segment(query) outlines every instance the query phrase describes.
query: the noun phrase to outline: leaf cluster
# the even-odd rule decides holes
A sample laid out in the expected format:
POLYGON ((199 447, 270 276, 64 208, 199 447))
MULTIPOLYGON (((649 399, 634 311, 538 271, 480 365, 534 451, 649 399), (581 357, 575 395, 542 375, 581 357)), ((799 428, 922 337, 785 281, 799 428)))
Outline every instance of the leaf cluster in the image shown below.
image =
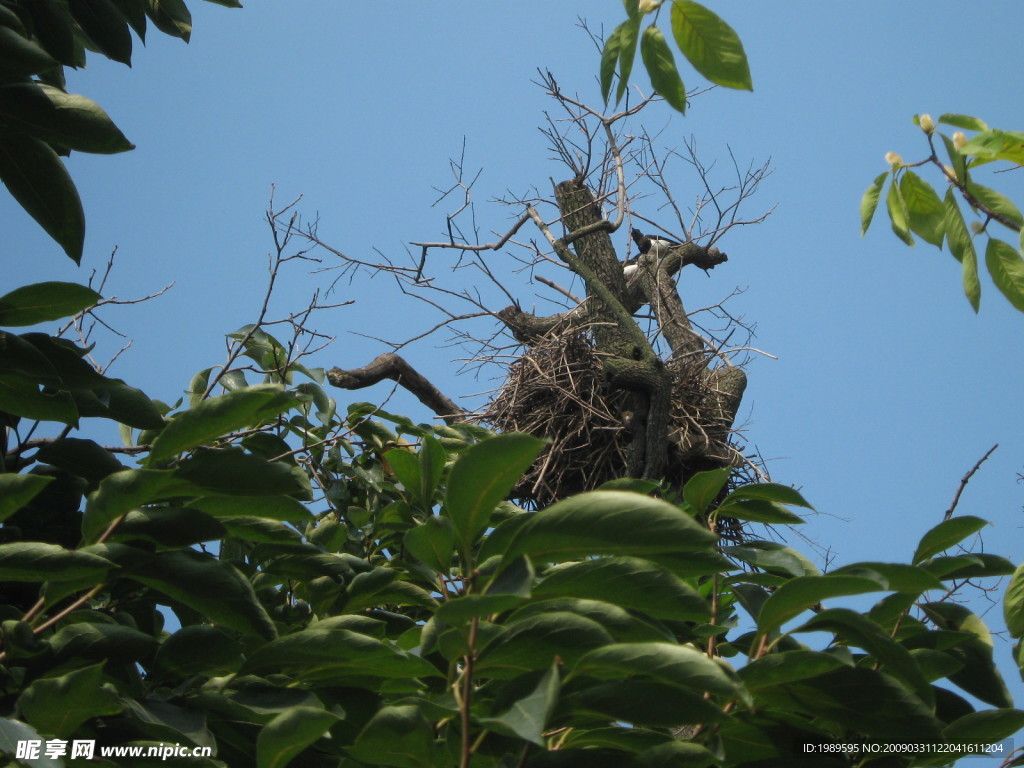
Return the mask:
MULTIPOLYGON (((86 219, 78 192, 61 158, 75 151, 110 155, 135 148, 98 104, 83 96, 66 92, 64 67, 84 68, 88 50, 131 66, 132 32, 144 43, 148 22, 162 32, 188 42, 192 29, 190 12, 182 0, 8 0, 0 5, 0 178, 15 199, 77 264, 82 256, 86 219)), ((227 7, 241 7, 239 0, 206 0, 227 7)))
POLYGON ((891 168, 876 178, 862 197, 860 209, 862 235, 868 230, 884 191, 885 207, 893 232, 907 245, 914 246, 914 235, 941 249, 945 245, 961 265, 964 292, 975 313, 980 307, 981 287, 975 238, 983 233, 988 235, 984 256, 987 270, 995 285, 1016 309, 1024 312, 1024 215, 1010 199, 1000 192, 977 182, 974 177, 976 168, 1000 161, 1016 169, 1024 164, 1024 133, 990 129, 984 121, 968 115, 944 114, 935 121, 928 115, 916 115, 914 121, 926 135, 931 154, 923 160, 909 164, 893 153, 886 155, 891 168), (939 170, 946 190, 941 198, 933 186, 914 170, 922 165, 939 170), (988 227, 993 223, 1000 224, 1016 234, 1012 244, 991 234, 988 227), (962 203, 981 218, 968 226, 962 208, 962 203), (947 135, 938 126, 962 129, 947 135), (940 141, 947 164, 940 159, 937 145, 940 141), (967 139, 964 130, 976 132, 972 139, 967 139))
MULTIPOLYGON (((644 15, 653 15, 656 19, 664 3, 647 0, 624 0, 627 17, 606 39, 602 53, 600 69, 601 91, 606 104, 609 100, 613 83, 617 75, 616 102, 621 101, 628 87, 638 45, 654 91, 680 113, 685 113, 687 102, 686 89, 664 32, 653 22, 641 31, 644 15)), ((740 38, 730 26, 708 8, 691 0, 671 0, 670 13, 672 38, 679 50, 699 73, 712 83, 733 89, 752 90, 752 82, 748 63, 740 38)))
MULTIPOLYGON (((30 384, 23 396, 0 392, 8 436, 0 481, 0 741, 95 739, 104 746, 160 742, 212 747, 213 756, 192 763, 213 766, 729 766, 791 764, 805 744, 996 742, 1024 726, 993 661, 993 640, 978 615, 943 598, 965 580, 1007 575, 1014 566, 995 554, 944 554, 986 524, 976 517, 953 517, 926 533, 909 563, 858 562, 823 575, 798 551, 765 539, 724 547, 706 524, 720 515, 776 525, 802 522, 793 509, 810 507, 797 490, 769 483, 743 486, 722 498, 727 469, 695 475, 675 502, 651 496, 652 484, 626 481, 528 513, 504 500, 544 444, 527 434, 494 435, 477 426, 425 426, 361 402, 341 410, 320 385, 323 373, 295 362, 293 351, 257 325, 229 334, 241 352, 233 368, 201 371, 175 406, 115 394, 124 384, 81 369, 82 350, 53 336, 3 333, 5 377, 30 384), (121 424, 126 447, 104 446, 70 432, 88 416, 121 424), (845 597, 880 595, 867 611, 841 606, 845 597), (47 421, 59 428, 55 438, 30 438, 47 421), (64 401, 67 412, 42 409, 49 401, 64 401)), ((55 319, 97 301, 87 289, 49 284, 18 289, 0 299, 0 318, 9 326, 55 319)), ((1018 571, 1007 597, 1007 626, 1024 635, 1024 600, 1018 571)), ((944 764, 944 757, 887 755, 885 765, 944 764)))

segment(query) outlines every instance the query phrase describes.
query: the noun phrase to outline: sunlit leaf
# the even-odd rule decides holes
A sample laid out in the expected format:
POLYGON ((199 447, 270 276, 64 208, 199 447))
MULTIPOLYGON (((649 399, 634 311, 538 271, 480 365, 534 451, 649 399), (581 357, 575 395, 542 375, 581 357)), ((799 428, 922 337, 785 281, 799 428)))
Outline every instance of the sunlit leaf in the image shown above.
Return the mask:
POLYGON ((637 494, 618 491, 596 491, 571 497, 533 515, 518 528, 506 550, 506 559, 527 553, 537 561, 557 562, 600 554, 619 555, 645 555, 705 549, 715 542, 715 536, 680 510, 666 502, 637 494))
POLYGON ((1013 202, 1003 194, 995 190, 972 182, 967 185, 967 190, 985 209, 999 215, 1015 225, 1017 229, 1024 227, 1024 216, 1013 202))
POLYGON ((671 18, 673 34, 679 48, 698 72, 713 83, 735 89, 753 90, 748 62, 740 39, 733 29, 714 13, 701 4, 687 0, 676 0, 672 3, 671 18))
POLYGON ((154 463, 186 451, 233 430, 253 425, 287 410, 294 402, 293 396, 277 385, 267 384, 252 387, 205 400, 193 408, 175 416, 154 441, 149 461, 154 463))
POLYGON ((913 246, 914 242, 909 230, 906 207, 899 189, 899 185, 895 181, 890 185, 886 198, 887 210, 889 214, 893 232, 908 245, 913 246))
POLYGON ((543 441, 526 434, 508 433, 481 441, 462 454, 451 469, 443 513, 451 519, 457 538, 464 550, 468 550, 473 538, 488 526, 491 514, 498 503, 505 499, 521 476, 532 463, 544 445, 543 441))
POLYGON ((932 528, 921 538, 912 560, 915 565, 932 556, 942 552, 959 543, 968 536, 972 535, 988 524, 986 520, 973 516, 957 516, 943 521, 932 528))
POLYGON ((887 586, 878 580, 862 576, 824 575, 822 576, 803 576, 787 582, 778 588, 766 602, 762 608, 758 620, 758 629, 761 634, 770 632, 801 613, 817 605, 824 599, 885 590, 887 586))
POLYGON ((681 113, 685 113, 687 102, 685 88, 675 64, 674 58, 662 31, 652 24, 646 28, 641 39, 641 56, 650 77, 653 89, 675 109, 681 113))
POLYGON ((987 130, 976 135, 960 149, 961 154, 997 160, 1005 160, 1020 165, 1024 164, 1024 133, 1015 131, 987 130))
POLYGON ((879 174, 863 195, 860 206, 861 226, 861 236, 865 235, 873 218, 885 180, 890 175, 888 171, 879 174))
POLYGON ((913 171, 907 169, 903 172, 900 184, 900 192, 907 209, 910 229, 925 241, 940 248, 943 242, 944 216, 943 204, 932 187, 913 171))
POLYGON ((990 238, 986 250, 986 263, 989 273, 997 287, 1017 310, 1024 312, 1024 260, 1019 252, 1007 243, 1001 240, 990 238))
POLYGON ((947 113, 941 115, 936 122, 968 130, 983 131, 988 129, 987 123, 977 118, 967 115, 951 113, 947 113))
POLYGON ((619 26, 616 30, 619 40, 618 44, 619 60, 619 81, 616 96, 617 103, 621 100, 626 91, 634 62, 640 31, 640 24, 641 16, 637 15, 630 18, 619 26))
POLYGON ((962 275, 965 294, 975 312, 979 310, 981 289, 978 273, 977 259, 973 243, 951 187, 946 193, 943 203, 944 211, 944 229, 946 241, 953 255, 962 265, 962 275))
POLYGON ((1024 637, 1024 564, 1021 564, 1015 571, 1007 587, 1003 601, 1004 616, 1007 628, 1011 635, 1016 638, 1024 637))

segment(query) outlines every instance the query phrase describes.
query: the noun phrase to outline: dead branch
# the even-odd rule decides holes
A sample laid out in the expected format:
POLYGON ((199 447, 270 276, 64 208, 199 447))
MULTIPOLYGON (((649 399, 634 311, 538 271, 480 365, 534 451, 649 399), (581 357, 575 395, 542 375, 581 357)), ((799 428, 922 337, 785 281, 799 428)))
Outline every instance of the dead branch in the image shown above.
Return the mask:
POLYGON ((427 379, 415 370, 406 360, 394 353, 386 353, 377 357, 369 364, 358 369, 345 370, 335 367, 327 372, 328 381, 334 386, 351 390, 369 387, 385 379, 391 379, 413 394, 425 405, 449 424, 465 421, 466 413, 442 393, 427 379))

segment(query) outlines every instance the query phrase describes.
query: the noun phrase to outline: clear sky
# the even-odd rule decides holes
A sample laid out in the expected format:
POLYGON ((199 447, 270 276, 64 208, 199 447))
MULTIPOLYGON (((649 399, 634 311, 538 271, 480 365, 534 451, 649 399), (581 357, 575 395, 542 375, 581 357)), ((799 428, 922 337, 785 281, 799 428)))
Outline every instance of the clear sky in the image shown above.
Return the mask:
MULTIPOLYGON (((926 145, 910 118, 916 112, 975 114, 997 128, 1024 129, 1024 51, 1003 2, 867 1, 853 3, 735 1, 709 4, 739 32, 751 62, 755 92, 714 91, 695 100, 685 119, 661 105, 644 112, 644 125, 670 147, 694 135, 704 157, 727 166, 730 147, 741 165, 771 160, 775 171, 750 209, 778 207, 764 224, 732 231, 719 245, 731 258, 711 274, 683 277, 683 300, 691 307, 713 303, 739 287, 731 308, 757 324, 756 345, 779 359, 755 358, 741 415, 747 438, 768 460, 774 480, 798 486, 819 511, 802 530, 838 564, 867 559, 908 561, 921 534, 940 521, 962 476, 995 442, 1001 447, 971 481, 957 511, 992 521, 983 536, 985 550, 1024 561, 1024 450, 1021 343, 1024 316, 1013 310, 983 275, 981 313, 976 317, 963 297, 956 261, 929 245, 905 248, 880 216, 866 239, 859 237, 858 201, 892 149, 908 160, 923 158, 926 145)), ((113 157, 75 155, 68 162, 85 203, 88 226, 83 268, 75 268, 5 194, 0 199, 7 262, 2 288, 42 279, 84 280, 117 247, 117 266, 108 293, 131 299, 176 283, 161 299, 109 313, 106 319, 135 341, 111 371, 168 403, 179 399, 193 372, 224 360, 223 335, 254 319, 264 287, 270 238, 261 218, 273 183, 280 203, 304 195, 298 208, 308 219, 319 215, 321 237, 347 254, 404 258, 408 242, 443 236, 445 207, 431 208, 465 139, 467 168, 484 170, 475 192, 477 221, 484 232, 507 228, 511 211, 487 201, 561 180, 565 172, 550 160, 538 128, 551 104, 533 83, 537 67, 552 70, 563 88, 597 104, 597 53, 576 20, 609 29, 624 18, 620 2, 411 2, 339 3, 332 0, 251 1, 240 11, 196 1, 191 45, 152 32, 129 69, 91 55, 89 69, 69 77, 69 86, 102 104, 138 149, 113 157)), ((431 322, 386 278, 340 283, 332 300, 357 302, 321 315, 314 325, 338 338, 313 364, 359 367, 387 348, 356 333, 401 340, 431 322)), ((403 355, 455 398, 494 386, 456 373, 459 351, 440 347, 441 337, 405 349, 403 355)), ((296 265, 284 278, 274 307, 278 316, 304 306, 314 286, 326 287, 335 277, 296 265)), ((1024 697, 1004 636, 995 649, 1018 700, 1024 697)), ((989 182, 1024 202, 1020 174, 1004 174, 989 182)), ((381 400, 391 389, 382 385, 364 392, 335 392, 338 401, 381 400)), ((695 179, 681 172, 673 187, 683 199, 695 194, 695 179)), ((1001 607, 976 601, 992 628, 1002 628, 1001 607)), ((407 399, 397 399, 389 409, 430 419, 407 399)), ((523 285, 519 293, 528 306, 542 286, 523 285)), ((701 79, 680 60, 689 87, 701 79)), ((633 81, 646 89, 646 75, 638 68, 633 81)))

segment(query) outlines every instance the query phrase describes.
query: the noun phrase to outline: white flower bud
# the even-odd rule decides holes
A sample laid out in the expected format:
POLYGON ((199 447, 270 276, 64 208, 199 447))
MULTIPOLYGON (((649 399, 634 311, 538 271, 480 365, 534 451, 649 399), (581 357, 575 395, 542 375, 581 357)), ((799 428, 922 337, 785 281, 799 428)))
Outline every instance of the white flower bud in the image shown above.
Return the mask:
POLYGON ((930 115, 925 113, 919 116, 919 126, 925 133, 930 135, 935 130, 935 124, 930 115))
POLYGON ((892 166, 902 165, 903 163, 902 157, 896 153, 891 151, 886 153, 885 158, 886 162, 892 166))
POLYGON ((967 138, 962 131, 955 131, 952 137, 952 141, 954 146, 957 150, 961 150, 967 143, 967 138))
POLYGON ((948 165, 944 165, 943 168, 945 174, 950 183, 956 179, 956 173, 952 167, 948 165))
POLYGON ((978 221, 973 221, 970 225, 971 231, 976 235, 980 234, 984 231, 985 227, 983 223, 978 221))
POLYGON ((641 14, 646 14, 658 8, 661 3, 657 0, 640 0, 638 4, 638 9, 641 14))

